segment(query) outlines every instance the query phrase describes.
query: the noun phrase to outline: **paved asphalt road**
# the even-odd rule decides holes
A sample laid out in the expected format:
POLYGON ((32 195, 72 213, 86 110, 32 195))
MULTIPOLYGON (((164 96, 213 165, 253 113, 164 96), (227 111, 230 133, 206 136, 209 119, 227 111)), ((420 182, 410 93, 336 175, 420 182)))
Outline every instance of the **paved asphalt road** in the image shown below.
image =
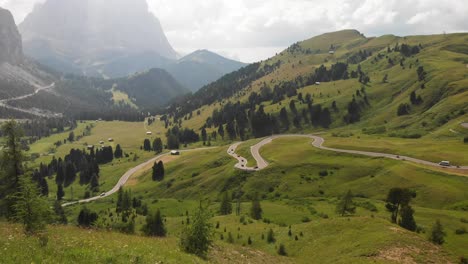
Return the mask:
POLYGON ((437 163, 427 161, 410 157, 393 154, 363 151, 354 150, 350 150, 331 148, 323 146, 323 144, 325 141, 322 137, 314 135, 305 135, 296 134, 292 135, 279 135, 273 136, 266 138, 260 142, 255 145, 251 147, 251 153, 257 164, 257 168, 246 167, 247 159, 236 154, 235 152, 236 148, 243 142, 236 143, 230 146, 228 150, 228 154, 235 158, 239 161, 235 166, 236 168, 249 171, 256 170, 260 170, 265 168, 268 166, 268 162, 260 155, 259 150, 265 145, 271 143, 275 139, 282 137, 307 137, 313 139, 312 146, 320 149, 337 152, 369 156, 372 157, 381 157, 395 159, 393 160, 409 161, 420 164, 425 165, 441 168, 448 168, 456 170, 464 171, 468 170, 468 166, 442 166, 437 163))
MULTIPOLYGON (((148 165, 152 164, 156 161, 167 155, 170 155, 169 151, 168 153, 161 154, 129 170, 122 176, 114 187, 110 190, 101 194, 101 195, 77 201, 70 202, 62 204, 63 207, 69 206, 74 204, 85 203, 91 202, 97 200, 107 197, 117 192, 120 188, 120 187, 124 186, 130 177, 134 174, 148 165)), ((183 153, 193 151, 195 151, 212 149, 215 147, 210 147, 206 148, 201 148, 186 150, 182 150, 179 152, 183 153)))

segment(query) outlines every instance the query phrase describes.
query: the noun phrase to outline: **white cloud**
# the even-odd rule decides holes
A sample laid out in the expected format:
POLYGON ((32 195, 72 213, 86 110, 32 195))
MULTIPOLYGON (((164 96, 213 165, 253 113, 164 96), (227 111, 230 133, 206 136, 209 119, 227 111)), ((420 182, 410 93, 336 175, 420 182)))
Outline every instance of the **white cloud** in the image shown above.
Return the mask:
MULTIPOLYGON (((360 1, 350 0, 233 0, 147 0, 151 11, 159 18, 169 40, 175 49, 185 52, 201 49, 211 49, 248 62, 264 59, 295 42, 322 33, 341 29, 354 28, 370 36, 389 34, 402 35, 468 31, 468 5, 465 0, 364 0, 360 1)), ((34 4, 46 0, 0 0, 0 6, 10 9, 14 14, 17 21, 21 21, 32 8, 34 4)))

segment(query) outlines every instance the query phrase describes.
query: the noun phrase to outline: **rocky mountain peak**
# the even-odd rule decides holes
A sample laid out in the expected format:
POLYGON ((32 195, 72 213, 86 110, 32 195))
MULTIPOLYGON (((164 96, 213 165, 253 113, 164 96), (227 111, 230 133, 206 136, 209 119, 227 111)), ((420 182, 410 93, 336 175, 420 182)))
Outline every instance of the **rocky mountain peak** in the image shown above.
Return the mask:
POLYGON ((21 36, 16 26, 14 19, 12 15, 8 10, 0 8, 0 63, 6 62, 13 65, 17 65, 21 63, 23 59, 22 44, 21 36))

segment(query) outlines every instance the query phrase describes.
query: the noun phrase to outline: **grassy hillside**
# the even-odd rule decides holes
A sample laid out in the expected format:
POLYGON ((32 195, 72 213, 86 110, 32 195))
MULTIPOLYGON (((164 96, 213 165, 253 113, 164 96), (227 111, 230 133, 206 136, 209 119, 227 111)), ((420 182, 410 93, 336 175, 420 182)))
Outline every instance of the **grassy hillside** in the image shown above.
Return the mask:
MULTIPOLYGON (((265 112, 278 118, 281 108, 285 107, 288 113, 290 125, 288 130, 281 126, 281 132, 311 132, 322 131, 327 129, 304 121, 302 112, 306 111, 309 119, 309 110, 304 98, 309 94, 313 106, 321 105, 322 109, 327 107, 331 112, 330 134, 350 137, 342 139, 332 137, 326 138, 332 146, 338 146, 338 141, 349 141, 347 145, 360 149, 368 148, 375 145, 373 139, 385 139, 385 150, 394 153, 400 152, 435 161, 450 159, 459 164, 468 163, 462 155, 456 155, 464 147, 463 138, 468 136, 467 129, 460 127, 460 123, 468 119, 468 94, 466 89, 468 73, 466 47, 467 34, 456 34, 400 37, 389 35, 379 37, 367 38, 355 30, 346 30, 322 35, 297 43, 274 57, 259 64, 250 65, 242 70, 226 76, 214 83, 205 87, 186 100, 175 103, 170 109, 175 121, 182 120, 182 125, 198 129, 205 123, 210 131, 217 130, 208 120, 215 110, 221 111, 229 103, 249 104, 243 111, 247 114, 252 106, 252 93, 261 96, 279 88, 292 86, 291 94, 285 94, 281 100, 262 99, 254 101, 255 109, 262 105, 265 112), (361 82, 356 78, 323 81, 318 85, 306 83, 306 79, 317 75, 316 71, 322 64, 329 69, 337 63, 346 63, 348 74, 361 70, 371 80, 367 83, 361 82), (354 98, 359 108, 359 121, 346 122, 345 117, 348 113, 348 106, 354 98), (292 125, 295 116, 288 106, 294 100, 300 122, 298 127, 292 125), (403 51, 403 47, 417 48, 419 52, 413 54, 403 51), (398 116, 398 108, 403 105, 407 107, 407 113, 398 116), (426 149, 437 148, 442 151, 428 153, 426 149), (348 135, 363 136, 357 141, 348 135), (420 66, 423 72, 420 79, 417 72, 420 66), (410 102, 412 92, 416 99, 410 102), (418 146, 414 152, 409 149, 418 146)), ((247 125, 247 137, 252 137, 251 124, 247 125)), ((226 126, 226 119, 221 123, 226 126)))
POLYGON ((49 238, 47 246, 41 246, 39 239, 35 237, 25 237, 20 226, 3 223, 0 223, 0 242, 3 246, 2 263, 120 263, 224 263, 228 261, 232 263, 242 263, 247 259, 256 263, 276 263, 283 262, 280 257, 273 256, 260 251, 222 243, 217 244, 206 260, 195 257, 181 252, 178 247, 178 240, 174 237, 160 239, 126 235, 107 231, 86 230, 70 226, 50 226, 48 234, 49 238), (27 246, 27 252, 24 251, 27 246))
MULTIPOLYGON (((334 211, 337 201, 337 197, 350 190, 359 197, 357 215, 364 218, 350 218, 360 224, 366 219, 366 227, 374 226, 381 231, 375 231, 376 239, 385 237, 385 230, 401 230, 388 224, 389 214, 386 210, 383 202, 389 189, 396 186, 410 188, 418 194, 413 203, 417 224, 424 230, 416 240, 424 243, 417 246, 432 247, 424 242, 435 219, 440 219, 443 223, 447 233, 446 243, 443 248, 455 256, 460 256, 468 254, 463 246, 467 242, 467 235, 456 235, 455 230, 467 225, 459 220, 468 216, 464 208, 468 201, 465 190, 468 186, 468 178, 429 170, 409 163, 342 154, 329 153, 312 148, 306 139, 287 138, 276 140, 262 149, 261 153, 271 163, 271 167, 259 172, 247 173, 233 169, 235 161, 225 154, 226 148, 221 148, 194 153, 186 153, 179 157, 165 160, 167 176, 162 183, 152 182, 150 171, 136 174, 126 186, 148 203, 150 210, 161 209, 168 218, 169 225, 175 233, 184 226, 180 224, 186 211, 191 212, 197 204, 197 199, 208 199, 212 213, 216 213, 221 192, 228 190, 233 193, 242 194, 241 215, 248 215, 250 205, 248 197, 258 191, 263 199, 262 204, 264 215, 272 224, 254 226, 241 224, 238 217, 216 217, 212 220, 221 222, 220 230, 226 240, 223 226, 236 237, 239 232, 239 245, 245 244, 247 237, 260 237, 267 227, 272 227, 287 238, 287 226, 292 225, 292 230, 308 230, 311 225, 325 233, 342 221, 344 225, 340 232, 347 230, 346 219, 338 217, 334 211), (320 171, 327 171, 328 176, 319 176, 320 171), (242 231, 234 232, 239 226, 242 231), (312 224, 303 224, 304 220, 312 224)), ((364 241, 358 242, 359 249, 372 251, 371 256, 379 254, 372 237, 366 232, 360 232, 364 241)), ((293 256, 299 260, 306 259, 293 240, 282 240, 294 252, 293 256)), ((324 243, 337 245, 338 250, 344 250, 356 235, 350 234, 349 239, 324 243)), ((90 206, 98 211, 113 205, 114 198, 90 206)), ((402 247, 390 231, 388 244, 383 248, 402 247)), ((254 245, 273 254, 275 250, 261 241, 259 245, 254 245)), ((324 257, 334 255, 324 249, 315 251, 323 253, 324 257)), ((319 237, 313 235, 314 243, 322 243, 319 237)), ((349 257, 361 256, 351 249, 349 257)), ((75 215, 79 208, 74 208, 75 215)))

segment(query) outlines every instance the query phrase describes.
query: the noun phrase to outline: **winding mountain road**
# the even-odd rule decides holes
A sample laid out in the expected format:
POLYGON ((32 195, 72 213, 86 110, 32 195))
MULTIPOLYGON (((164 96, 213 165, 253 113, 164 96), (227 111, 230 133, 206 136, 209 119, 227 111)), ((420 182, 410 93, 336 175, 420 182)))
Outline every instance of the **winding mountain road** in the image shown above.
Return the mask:
POLYGON ((255 167, 247 167, 247 159, 235 153, 235 151, 242 142, 238 142, 232 145, 228 149, 228 154, 238 160, 238 162, 235 167, 242 170, 251 171, 256 171, 264 169, 270 164, 260 155, 259 150, 265 145, 271 143, 275 139, 283 137, 305 137, 313 139, 312 146, 320 149, 325 150, 343 153, 362 155, 372 157, 381 157, 404 161, 408 161, 419 164, 440 168, 448 168, 465 172, 468 170, 468 166, 442 166, 437 163, 432 162, 405 156, 385 153, 371 152, 366 151, 350 150, 331 148, 323 146, 324 138, 314 135, 303 135, 296 134, 292 135, 277 135, 266 138, 260 142, 252 146, 251 147, 251 154, 257 164, 255 167))
POLYGON ((52 89, 55 87, 55 83, 53 83, 47 86, 40 86, 36 85, 36 87, 35 91, 29 94, 24 95, 12 98, 0 100, 0 104, 1 103, 5 104, 10 101, 15 101, 25 99, 33 96, 38 94, 39 92, 44 91, 51 89, 52 89))
POLYGON ((8 102, 22 100, 36 95, 40 92, 42 91, 46 91, 54 88, 56 83, 52 83, 51 85, 45 86, 34 85, 37 89, 33 92, 29 94, 24 95, 12 98, 0 100, 0 107, 2 107, 13 110, 28 114, 29 114, 41 117, 57 117, 63 115, 58 113, 54 113, 35 108, 29 109, 20 108, 9 105, 8 102))
MULTIPOLYGON (((138 166, 134 167, 129 170, 122 176, 114 187, 110 190, 101 194, 101 195, 89 198, 71 202, 69 202, 62 204, 62 207, 66 207, 71 205, 91 202, 107 197, 117 192, 120 188, 124 186, 132 175, 165 156, 170 155, 170 152, 161 154, 145 162, 138 165, 138 166)), ((206 150, 212 149, 217 147, 210 147, 206 148, 199 148, 187 150, 181 150, 180 152, 182 153, 195 151, 206 150)))

